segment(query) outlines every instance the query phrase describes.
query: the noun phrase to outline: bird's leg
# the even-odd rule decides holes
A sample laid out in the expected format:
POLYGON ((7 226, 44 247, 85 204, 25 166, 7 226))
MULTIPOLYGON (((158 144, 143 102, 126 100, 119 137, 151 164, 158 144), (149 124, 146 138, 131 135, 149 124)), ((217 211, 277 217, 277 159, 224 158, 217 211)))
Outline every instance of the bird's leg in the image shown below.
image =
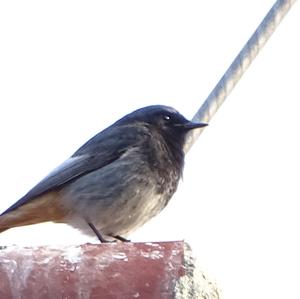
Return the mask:
POLYGON ((115 241, 110 241, 105 239, 96 228, 93 223, 89 222, 88 223, 88 224, 95 234, 101 243, 108 243, 113 242, 115 241))
POLYGON ((131 242, 131 241, 119 235, 112 235, 112 237, 120 241, 125 242, 131 242))

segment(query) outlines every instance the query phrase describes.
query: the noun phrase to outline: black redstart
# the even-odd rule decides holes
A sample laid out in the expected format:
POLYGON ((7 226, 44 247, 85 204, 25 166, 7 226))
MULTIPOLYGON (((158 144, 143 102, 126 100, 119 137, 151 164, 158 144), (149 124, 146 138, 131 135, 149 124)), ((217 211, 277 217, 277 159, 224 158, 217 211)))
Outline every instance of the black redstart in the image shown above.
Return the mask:
POLYGON ((106 242, 108 237, 126 241, 125 236, 142 225, 156 215, 165 207, 176 190, 184 166, 184 153, 183 149, 187 134, 190 130, 206 126, 204 123, 194 123, 186 119, 173 108, 160 105, 155 105, 139 109, 125 116, 92 138, 81 147, 68 159, 54 170, 23 197, 0 215, 0 232, 15 227, 50 221, 69 224, 85 233, 95 233, 101 242, 106 242))

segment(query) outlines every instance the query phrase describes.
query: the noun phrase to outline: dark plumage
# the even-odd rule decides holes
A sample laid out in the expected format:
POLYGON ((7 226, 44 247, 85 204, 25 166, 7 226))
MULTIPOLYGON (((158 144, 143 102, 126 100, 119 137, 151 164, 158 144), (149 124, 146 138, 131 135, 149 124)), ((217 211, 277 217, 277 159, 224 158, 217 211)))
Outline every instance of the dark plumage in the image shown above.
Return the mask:
POLYGON ((111 236, 119 238, 120 235, 126 235, 143 224, 162 210, 166 205, 176 190, 184 166, 184 147, 186 135, 191 129, 202 127, 207 124, 192 123, 186 119, 174 109, 166 106, 156 105, 139 109, 125 116, 92 138, 76 151, 72 156, 34 187, 23 197, 4 212, 0 217, 0 232, 13 227, 47 221, 66 222, 88 233, 95 232, 101 241, 105 241, 104 236, 111 236))

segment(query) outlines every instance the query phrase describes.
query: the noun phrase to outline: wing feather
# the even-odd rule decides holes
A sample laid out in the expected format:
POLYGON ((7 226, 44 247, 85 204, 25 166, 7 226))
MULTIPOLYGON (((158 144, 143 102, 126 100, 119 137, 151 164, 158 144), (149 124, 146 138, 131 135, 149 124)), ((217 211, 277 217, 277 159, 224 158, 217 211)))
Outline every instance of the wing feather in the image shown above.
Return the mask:
POLYGON ((86 174, 103 167, 115 161, 116 160, 129 149, 135 146, 140 142, 141 130, 146 134, 148 134, 146 128, 142 129, 142 128, 131 127, 129 132, 125 125, 121 127, 111 127, 101 132, 95 136, 80 148, 67 160, 55 169, 25 195, 1 214, 2 215, 14 210, 35 198, 50 191, 58 190, 68 183, 86 174))

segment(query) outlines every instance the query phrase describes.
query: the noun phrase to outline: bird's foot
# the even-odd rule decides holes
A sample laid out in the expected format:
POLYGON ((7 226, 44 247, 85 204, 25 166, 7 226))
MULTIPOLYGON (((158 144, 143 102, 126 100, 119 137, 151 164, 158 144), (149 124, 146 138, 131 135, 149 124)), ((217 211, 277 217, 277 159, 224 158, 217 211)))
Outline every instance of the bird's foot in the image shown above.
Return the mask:
POLYGON ((104 238, 94 225, 93 223, 89 222, 88 224, 95 234, 101 243, 112 243, 117 241, 115 240, 108 240, 104 238))
POLYGON ((119 235, 112 235, 112 237, 122 242, 131 242, 131 241, 119 235))

